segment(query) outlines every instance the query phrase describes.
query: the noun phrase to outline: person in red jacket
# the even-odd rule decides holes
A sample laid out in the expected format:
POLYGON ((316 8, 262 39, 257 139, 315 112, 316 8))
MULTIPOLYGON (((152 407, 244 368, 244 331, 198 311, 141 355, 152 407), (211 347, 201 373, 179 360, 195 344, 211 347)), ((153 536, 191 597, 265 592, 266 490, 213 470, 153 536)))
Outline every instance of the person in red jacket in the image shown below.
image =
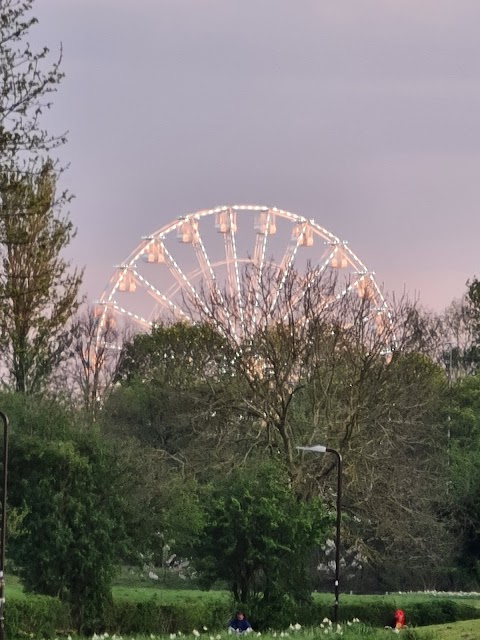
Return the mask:
POLYGON ((405 614, 403 610, 399 609, 398 608, 395 612, 394 617, 394 621, 393 628, 396 629, 401 629, 405 627, 405 614))

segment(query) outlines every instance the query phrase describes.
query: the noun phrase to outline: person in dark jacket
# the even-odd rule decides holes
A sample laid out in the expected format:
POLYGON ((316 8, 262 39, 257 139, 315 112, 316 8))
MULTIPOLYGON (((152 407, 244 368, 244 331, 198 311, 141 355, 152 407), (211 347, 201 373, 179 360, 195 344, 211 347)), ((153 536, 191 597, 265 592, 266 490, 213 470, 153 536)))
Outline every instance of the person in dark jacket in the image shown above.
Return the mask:
POLYGON ((243 611, 236 611, 235 617, 231 619, 228 624, 228 633, 248 633, 252 631, 252 627, 248 621, 245 617, 243 611))

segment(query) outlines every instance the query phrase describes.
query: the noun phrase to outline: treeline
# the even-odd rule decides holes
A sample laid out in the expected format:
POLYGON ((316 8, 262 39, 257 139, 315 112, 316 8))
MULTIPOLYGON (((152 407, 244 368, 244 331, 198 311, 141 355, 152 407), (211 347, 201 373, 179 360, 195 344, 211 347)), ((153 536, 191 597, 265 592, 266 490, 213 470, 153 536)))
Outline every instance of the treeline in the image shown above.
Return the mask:
POLYGON ((100 325, 95 309, 79 312, 81 275, 61 255, 76 232, 65 210, 71 196, 56 189, 62 168, 52 155, 65 136, 51 134, 42 127, 42 115, 62 78, 59 59, 51 61, 48 49, 33 51, 29 44, 33 0, 3 0, 0 9, 0 63, 3 85, 0 95, 0 372, 4 386, 0 407, 8 413, 12 424, 9 501, 8 562, 29 591, 54 595, 70 605, 77 628, 85 631, 100 627, 111 604, 111 581, 120 563, 162 565, 181 565, 205 587, 226 583, 236 600, 273 617, 290 603, 308 603, 313 588, 331 587, 335 498, 334 459, 298 453, 298 445, 327 444, 343 453, 342 589, 373 591, 429 587, 468 588, 480 580, 480 432, 479 428, 480 284, 475 278, 464 296, 441 315, 428 314, 404 299, 380 311, 366 289, 358 296, 336 297, 333 275, 290 273, 279 289, 276 266, 267 264, 261 274, 246 271, 244 287, 254 322, 244 322, 241 335, 236 331, 238 306, 227 297, 190 310, 196 324, 158 324, 150 334, 135 334, 108 315, 100 325))
MULTIPOLYGON (((391 310, 391 347, 385 351, 386 332, 366 331, 364 323, 350 323, 348 315, 314 305, 308 323, 277 323, 258 330, 240 348, 220 326, 175 324, 156 327, 150 334, 136 334, 109 360, 111 385, 98 389, 94 407, 75 382, 85 375, 85 349, 71 348, 54 375, 45 379, 42 395, 5 391, 0 400, 12 423, 9 510, 8 562, 30 591, 56 595, 70 604, 79 629, 99 626, 111 604, 111 582, 118 564, 177 569, 199 586, 227 585, 234 597, 262 620, 293 603, 308 603, 313 589, 331 589, 333 575, 336 474, 334 458, 299 454, 297 445, 324 443, 343 453, 342 589, 357 591, 478 588, 480 555, 478 510, 480 385, 474 357, 480 336, 475 328, 479 312, 474 279, 461 305, 462 335, 472 338, 462 346, 450 340, 453 310, 434 318, 405 303, 391 310)), ((90 335, 77 328, 95 326, 95 313, 86 313, 81 322, 72 323, 72 343, 89 345, 90 335)), ((92 358, 86 369, 96 369, 97 361, 92 358)), ((364 311, 369 301, 358 300, 364 311)))

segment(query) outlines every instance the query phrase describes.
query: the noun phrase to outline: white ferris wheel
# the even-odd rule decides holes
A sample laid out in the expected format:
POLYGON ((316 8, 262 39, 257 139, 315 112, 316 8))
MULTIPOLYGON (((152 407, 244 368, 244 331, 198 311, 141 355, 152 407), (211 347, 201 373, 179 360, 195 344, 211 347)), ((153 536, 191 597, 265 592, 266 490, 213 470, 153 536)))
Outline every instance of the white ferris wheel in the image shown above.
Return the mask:
MULTIPOLYGON (((215 316, 209 313, 210 301, 235 300, 239 319, 235 330, 239 342, 251 327, 246 324, 258 321, 255 313, 246 314, 244 274, 249 267, 255 270, 257 284, 262 278, 262 274, 273 266, 276 272, 275 286, 269 297, 270 312, 280 303, 282 289, 292 273, 308 273, 319 277, 330 272, 335 272, 335 297, 355 296, 369 301, 369 318, 373 325, 382 326, 390 316, 386 302, 371 272, 346 243, 319 225, 312 219, 274 207, 244 204, 212 208, 183 215, 145 237, 123 262, 117 266, 98 303, 99 330, 108 322, 128 322, 143 331, 150 331, 157 323, 174 321, 195 322, 192 306, 202 310, 204 317, 215 316)), ((255 304, 261 304, 258 294, 253 294, 255 304)))

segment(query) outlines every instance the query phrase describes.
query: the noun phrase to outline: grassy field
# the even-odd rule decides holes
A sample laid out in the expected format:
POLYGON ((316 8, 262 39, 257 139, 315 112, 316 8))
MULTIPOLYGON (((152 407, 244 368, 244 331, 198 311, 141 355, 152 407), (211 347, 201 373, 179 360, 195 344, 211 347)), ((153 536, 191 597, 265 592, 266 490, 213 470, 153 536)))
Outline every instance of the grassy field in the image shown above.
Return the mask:
MULTIPOLYGON (((200 600, 208 602, 228 602, 230 596, 228 592, 223 590, 202 591, 197 589, 176 589, 164 588, 157 582, 152 581, 148 583, 139 585, 129 584, 114 585, 113 590, 114 597, 137 602, 141 602, 154 599, 162 603, 168 604, 180 601, 196 601, 200 600)), ((340 603, 354 603, 373 599, 380 599, 386 602, 406 608, 410 602, 428 601, 432 599, 432 594, 414 593, 379 595, 359 595, 341 594, 340 603)), ((18 578, 14 576, 6 576, 6 597, 19 598, 25 597, 22 587, 18 578)), ((439 593, 438 598, 447 598, 459 602, 465 602, 480 609, 480 599, 479 595, 445 596, 439 593)), ((332 594, 324 593, 315 593, 314 598, 317 602, 329 605, 332 600, 332 594)))
POLYGON ((113 586, 113 594, 115 598, 126 599, 137 602, 142 602, 148 600, 154 599, 162 603, 169 604, 178 601, 201 600, 209 602, 220 602, 218 601, 228 602, 230 596, 227 591, 213 591, 162 589, 159 588, 139 587, 113 586))
MULTIPOLYGON (((115 597, 128 599, 132 601, 140 602, 154 598, 160 602, 168 604, 180 600, 196 600, 200 599, 213 602, 228 601, 230 594, 226 591, 212 591, 165 589, 148 586, 125 586, 114 586, 113 591, 115 597)), ((408 607, 409 602, 427 601, 432 599, 432 595, 420 593, 410 594, 368 595, 359 595, 341 594, 341 602, 352 603, 371 600, 373 598, 404 607, 408 607)), ((465 602, 480 609, 480 596, 445 596, 439 595, 438 598, 449 599, 459 602, 465 602)), ((331 603, 333 595, 324 593, 320 594, 316 593, 313 597, 316 601, 327 605, 331 603)))
MULTIPOLYGON (((261 635, 261 640, 319 640, 319 638, 335 638, 343 640, 386 640, 395 638, 413 640, 480 640, 480 620, 478 621, 467 621, 450 624, 403 630, 398 635, 387 629, 373 629, 362 624, 342 625, 338 631, 328 624, 312 629, 307 629, 296 632, 288 631, 281 634, 266 633, 261 635)), ((208 631, 197 632, 198 636, 194 633, 181 636, 173 634, 169 636, 154 635, 118 636, 109 637, 106 633, 95 637, 94 640, 229 640, 233 637, 224 632, 212 636, 208 631)), ((259 640, 259 634, 253 632, 248 638, 252 640, 259 640)), ((84 640, 75 636, 73 640, 84 640)))
POLYGON ((5 575, 5 592, 6 598, 13 598, 18 599, 26 597, 19 579, 15 576, 5 575))
POLYGON ((459 622, 418 628, 415 630, 419 640, 480 640, 480 620, 468 620, 459 622))
MULTIPOLYGON (((228 603, 230 596, 226 590, 209 591, 163 588, 160 582, 152 581, 136 585, 132 582, 114 585, 113 592, 115 598, 132 602, 143 602, 154 600, 160 604, 191 603, 228 603)), ((417 628, 408 636, 420 640, 480 640, 480 619, 417 628)), ((341 594, 340 604, 354 604, 366 601, 381 600, 389 604, 392 610, 397 607, 403 608, 408 613, 409 604, 431 600, 433 594, 413 593, 382 595, 359 595, 341 594)), ((360 638, 368 638, 368 640, 378 640, 395 637, 390 630, 378 629, 369 629, 358 624, 354 628, 343 625, 342 636, 345 640, 360 638)), ((299 633, 291 633, 272 635, 264 634, 260 640, 275 640, 290 635, 289 640, 316 640, 319 636, 332 635, 331 628, 322 627, 312 630, 303 630, 299 633)), ((26 597, 18 578, 11 576, 6 576, 6 599, 21 599, 26 597)), ((438 594, 438 598, 446 598, 480 608, 480 597, 476 594, 472 596, 464 595, 459 596, 438 594)), ((315 601, 329 606, 332 602, 332 594, 314 594, 315 601)), ((202 633, 199 640, 215 640, 207 633, 202 633)), ((229 639, 223 632, 220 636, 216 634, 215 639, 229 639)), ((197 639, 191 635, 177 640, 197 639)), ((252 633, 252 639, 258 636, 252 633)), ((139 634, 135 640, 140 640, 139 634)), ((407 636, 407 631, 402 635, 407 636)))

